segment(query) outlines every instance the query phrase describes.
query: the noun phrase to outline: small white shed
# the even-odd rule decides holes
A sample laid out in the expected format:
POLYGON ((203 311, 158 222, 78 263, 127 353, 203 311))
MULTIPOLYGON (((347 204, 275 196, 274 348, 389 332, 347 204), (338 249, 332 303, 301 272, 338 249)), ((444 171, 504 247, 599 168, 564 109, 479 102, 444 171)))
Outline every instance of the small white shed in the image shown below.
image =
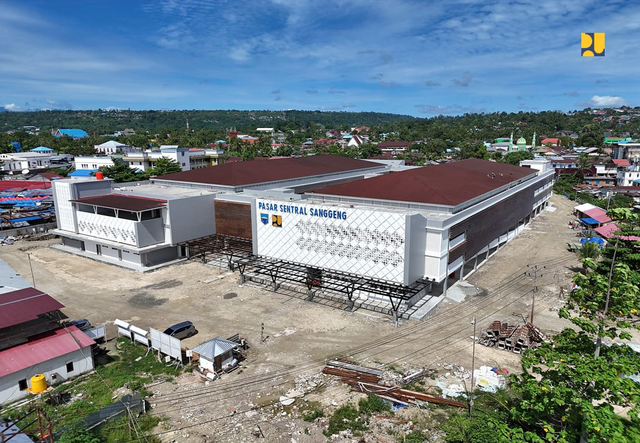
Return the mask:
POLYGON ((218 337, 213 339, 199 345, 193 349, 193 352, 197 353, 200 359, 199 366, 204 369, 215 372, 234 366, 237 362, 232 352, 239 347, 238 343, 218 337))

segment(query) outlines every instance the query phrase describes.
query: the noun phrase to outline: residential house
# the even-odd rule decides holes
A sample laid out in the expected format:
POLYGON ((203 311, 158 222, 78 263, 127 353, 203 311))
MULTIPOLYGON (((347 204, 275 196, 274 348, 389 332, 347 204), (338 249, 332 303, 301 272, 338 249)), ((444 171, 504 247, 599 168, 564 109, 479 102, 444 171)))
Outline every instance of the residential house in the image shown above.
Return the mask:
POLYGON ((400 155, 405 153, 409 149, 410 143, 407 141, 386 141, 378 144, 378 146, 382 152, 389 152, 395 155, 400 155))
POLYGON ((49 148, 44 146, 40 146, 30 150, 29 152, 32 152, 40 154, 53 154, 54 152, 55 151, 51 148, 49 148))
POLYGON ((138 152, 142 149, 138 148, 132 147, 126 144, 118 142, 114 140, 111 140, 106 142, 99 145, 94 145, 96 152, 106 155, 111 155, 119 153, 126 154, 132 152, 138 152))
POLYGON ((613 160, 618 162, 621 166, 623 161, 629 166, 622 166, 618 167, 617 178, 617 186, 621 187, 636 186, 640 186, 640 163, 631 164, 626 160, 613 160))
POLYGON ((362 145, 363 143, 368 142, 368 137, 361 136, 356 134, 352 136, 349 140, 347 144, 348 147, 354 146, 358 147, 362 145))
POLYGON ((162 158, 166 158, 175 161, 180 167, 182 171, 187 171, 200 168, 222 164, 226 156, 223 149, 218 149, 180 148, 178 145, 162 145, 159 150, 148 150, 141 152, 131 152, 125 155, 122 160, 128 163, 131 168, 146 171, 153 169, 156 162, 162 158))
POLYGON ((93 370, 94 365, 91 347, 95 342, 74 326, 64 326, 62 320, 66 317, 60 311, 64 306, 47 294, 32 287, 4 262, 0 259, 0 304, 1 308, 0 313, 0 405, 8 404, 30 394, 31 378, 38 374, 43 374, 48 386, 66 381, 70 378, 93 370))
POLYGON ((545 138, 540 141, 541 145, 544 146, 550 145, 553 147, 555 147, 561 145, 561 140, 558 138, 545 138))
POLYGON ((75 171, 69 174, 70 177, 88 177, 97 172, 100 167, 110 167, 114 166, 113 158, 120 158, 120 156, 79 156, 74 158, 74 165, 75 171))
POLYGON ((12 153, 0 154, 0 160, 3 162, 0 170, 12 173, 19 173, 24 170, 43 170, 51 166, 54 155, 52 153, 28 152, 19 152, 17 153, 12 153))

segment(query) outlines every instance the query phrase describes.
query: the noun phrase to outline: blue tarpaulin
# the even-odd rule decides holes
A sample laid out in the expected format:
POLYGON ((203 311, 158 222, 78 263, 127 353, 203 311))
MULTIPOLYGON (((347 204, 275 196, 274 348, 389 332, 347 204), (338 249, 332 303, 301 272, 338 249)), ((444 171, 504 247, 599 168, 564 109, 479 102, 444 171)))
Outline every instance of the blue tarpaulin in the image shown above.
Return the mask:
POLYGON ((90 169, 92 170, 86 169, 80 169, 74 171, 69 174, 69 176, 78 177, 88 177, 92 176, 92 172, 94 174, 99 171, 96 169, 90 169))
POLYGON ((580 221, 587 225, 596 225, 601 223, 593 218, 587 217, 583 218, 580 218, 580 221))
POLYGON ((585 238, 581 238, 580 241, 581 244, 585 244, 588 241, 592 243, 595 243, 602 246, 606 242, 601 238, 597 237, 593 237, 588 239, 585 238))
POLYGON ((29 217, 15 218, 11 220, 12 223, 29 221, 38 220, 42 219, 41 218, 40 216, 27 216, 29 217))

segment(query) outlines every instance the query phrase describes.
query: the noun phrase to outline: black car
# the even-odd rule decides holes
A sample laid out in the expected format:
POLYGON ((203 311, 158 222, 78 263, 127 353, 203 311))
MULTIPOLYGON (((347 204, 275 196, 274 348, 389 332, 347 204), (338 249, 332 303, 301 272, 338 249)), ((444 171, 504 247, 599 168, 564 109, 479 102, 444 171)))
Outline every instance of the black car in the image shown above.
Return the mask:
POLYGON ((184 321, 168 328, 163 332, 166 334, 181 340, 190 337, 194 335, 198 332, 192 322, 188 321, 184 321))
POLYGON ((76 320, 68 322, 66 322, 67 327, 68 326, 76 326, 79 330, 84 331, 85 331, 92 328, 92 326, 88 319, 79 319, 81 320, 76 320))

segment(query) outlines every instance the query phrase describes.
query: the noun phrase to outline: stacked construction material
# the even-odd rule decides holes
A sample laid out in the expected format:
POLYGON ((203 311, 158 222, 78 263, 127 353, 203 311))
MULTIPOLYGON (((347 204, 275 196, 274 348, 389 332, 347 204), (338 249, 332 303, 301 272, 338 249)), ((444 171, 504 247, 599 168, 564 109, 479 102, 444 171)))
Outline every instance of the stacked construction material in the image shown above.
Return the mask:
POLYGON ((519 354, 523 353, 527 349, 534 348, 538 346, 547 339, 546 335, 535 326, 528 322, 526 324, 518 326, 495 320, 481 336, 479 343, 489 347, 496 346, 498 349, 510 351, 519 354))
POLYGON ((385 386, 380 384, 380 378, 383 373, 381 370, 359 366, 344 362, 338 361, 328 361, 322 372, 326 374, 337 376, 345 383, 350 385, 353 389, 364 393, 373 394, 381 398, 397 403, 408 405, 418 405, 424 402, 443 404, 463 408, 467 408, 466 404, 458 401, 437 397, 414 391, 409 390, 394 386, 385 386))

